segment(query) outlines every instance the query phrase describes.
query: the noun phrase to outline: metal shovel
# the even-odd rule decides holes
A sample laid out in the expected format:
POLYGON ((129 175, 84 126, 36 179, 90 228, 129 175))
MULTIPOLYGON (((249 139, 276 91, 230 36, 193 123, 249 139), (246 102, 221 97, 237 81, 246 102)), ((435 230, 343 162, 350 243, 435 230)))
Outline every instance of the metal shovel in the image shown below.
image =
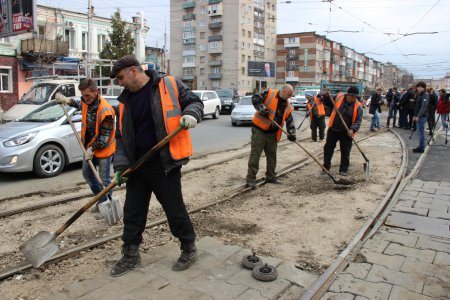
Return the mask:
MULTIPOLYGON (((122 205, 121 204, 120 199, 115 199, 108 195, 108 200, 97 204, 100 213, 103 218, 107 221, 109 225, 113 225, 118 223, 121 219, 123 215, 122 205)), ((72 129, 80 147, 83 153, 84 157, 86 157, 86 151, 82 141, 68 113, 64 104, 60 104, 72 129)), ((97 180, 103 187, 104 185, 95 167, 90 159, 86 161, 97 180)))
MULTIPOLYGON (((296 141, 294 141, 301 149, 317 163, 328 176, 332 179, 335 184, 349 186, 355 184, 355 182, 351 181, 352 180, 342 178, 337 180, 316 158, 307 150, 299 143, 296 141)), ((273 125, 274 124, 287 135, 289 134, 274 120, 272 120, 273 125)))
POLYGON ((350 131, 342 116, 341 112, 339 110, 336 106, 335 102, 331 96, 330 98, 334 107, 334 109, 339 117, 342 123, 349 134, 350 137, 365 160, 365 164, 364 162, 363 167, 365 174, 365 180, 368 181, 370 180, 370 161, 362 150, 359 145, 350 133, 350 131))
MULTIPOLYGON (((59 248, 55 240, 63 232, 73 223, 86 211, 113 188, 118 184, 114 179, 110 184, 81 208, 68 220, 58 229, 53 233, 42 231, 38 233, 27 241, 20 245, 19 249, 22 253, 33 266, 33 267, 38 268, 55 254, 58 252, 59 248)), ((177 134, 182 130, 181 125, 170 134, 163 139, 136 162, 122 173, 122 177, 128 175, 134 171, 166 144, 177 134)))

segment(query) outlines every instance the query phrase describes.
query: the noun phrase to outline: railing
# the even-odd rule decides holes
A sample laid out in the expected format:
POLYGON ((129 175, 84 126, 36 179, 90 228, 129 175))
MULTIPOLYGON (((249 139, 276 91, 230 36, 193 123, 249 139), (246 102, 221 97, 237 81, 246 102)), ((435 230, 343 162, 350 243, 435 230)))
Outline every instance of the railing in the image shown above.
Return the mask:
POLYGON ((210 79, 220 79, 222 78, 222 74, 220 73, 216 74, 209 74, 208 77, 210 79))
POLYGON ((55 56, 59 55, 63 55, 67 56, 69 53, 69 42, 58 41, 54 40, 49 40, 36 38, 27 39, 21 40, 21 54, 36 53, 51 53, 55 55, 55 56))
POLYGON ((223 24, 222 22, 217 22, 215 23, 211 23, 208 25, 209 29, 213 30, 220 29, 222 28, 223 24))
POLYGON ((216 35, 214 36, 209 36, 208 38, 208 42, 221 41, 222 41, 222 35, 216 35))
POLYGON ((182 8, 184 9, 188 9, 195 8, 195 2, 193 1, 189 2, 186 2, 182 4, 182 8))

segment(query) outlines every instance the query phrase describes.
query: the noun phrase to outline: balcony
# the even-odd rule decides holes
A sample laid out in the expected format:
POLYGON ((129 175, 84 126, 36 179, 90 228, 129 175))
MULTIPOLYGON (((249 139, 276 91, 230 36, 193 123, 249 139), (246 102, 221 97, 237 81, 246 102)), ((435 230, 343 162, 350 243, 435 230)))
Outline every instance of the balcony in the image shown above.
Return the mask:
POLYGON ((208 62, 208 65, 212 67, 221 66, 222 64, 222 60, 212 60, 208 62))
POLYGON ((214 80, 220 79, 222 78, 222 74, 220 73, 216 74, 210 74, 209 73, 208 78, 214 80))
POLYGON ((216 9, 211 9, 211 7, 208 11, 208 15, 211 17, 219 16, 223 15, 223 11, 221 6, 216 9))
POLYGON ((182 56, 194 56, 196 55, 196 51, 194 50, 185 50, 182 52, 182 56))
POLYGON ((264 46, 264 40, 262 39, 253 38, 253 44, 260 45, 260 46, 264 46))
POLYGON ((296 48, 300 47, 300 39, 298 38, 285 38, 284 41, 284 47, 287 48, 296 48))
POLYGON ((195 14, 190 13, 190 14, 183 15, 182 19, 184 20, 182 21, 195 20, 195 14))
POLYGON ((208 42, 221 41, 222 41, 222 35, 216 35, 214 36, 209 36, 208 38, 208 42))
POLYGON ((187 39, 183 39, 183 45, 194 44, 195 44, 196 40, 195 38, 189 38, 187 39))
POLYGON ((287 67, 286 65, 286 70, 291 71, 299 70, 298 69, 299 66, 297 65, 288 65, 287 67))
POLYGON ((182 78, 182 80, 190 81, 195 80, 195 75, 183 75, 182 78))
POLYGON ((191 2, 186 2, 182 4, 182 8, 185 9, 191 9, 195 8, 195 2, 193 1, 189 1, 191 2))
POLYGON ((194 62, 183 62, 182 65, 183 68, 194 68, 196 67, 196 63, 194 62))
POLYGON ((65 42, 53 40, 49 40, 37 38, 32 38, 28 39, 21 40, 21 53, 24 55, 35 53, 49 53, 55 56, 69 56, 69 42, 65 42))
POLYGON ((208 51, 209 54, 217 54, 222 53, 222 48, 220 47, 216 48, 209 48, 208 51))
POLYGON ((299 81, 299 77, 287 77, 285 78, 286 82, 297 82, 299 81))
POLYGON ((253 52, 254 56, 263 57, 264 57, 264 53, 263 51, 253 50, 253 52))
POLYGON ((298 60, 299 56, 298 54, 288 54, 287 56, 289 60, 298 60))
POLYGON ((191 31, 195 32, 196 31, 196 27, 188 26, 190 27, 184 27, 182 28, 182 32, 186 32, 191 31))
POLYGON ((211 23, 208 25, 209 29, 213 30, 217 30, 222 28, 223 24, 222 22, 217 22, 215 23, 211 23))
POLYGON ((209 0, 208 3, 209 4, 217 4, 222 2, 222 0, 209 0))

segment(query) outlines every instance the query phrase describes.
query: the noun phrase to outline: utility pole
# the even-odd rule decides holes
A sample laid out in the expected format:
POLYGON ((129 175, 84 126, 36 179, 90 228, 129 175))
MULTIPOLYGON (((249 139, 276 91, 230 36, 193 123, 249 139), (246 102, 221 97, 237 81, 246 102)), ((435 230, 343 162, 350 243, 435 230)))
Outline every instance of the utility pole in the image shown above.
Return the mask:
POLYGON ((91 20, 94 13, 94 8, 92 2, 92 0, 88 0, 88 25, 87 44, 87 48, 86 65, 86 69, 85 67, 86 73, 86 77, 90 78, 91 76, 91 65, 92 45, 92 40, 91 35, 92 31, 91 26, 91 20))
POLYGON ((167 38, 166 29, 166 17, 165 20, 165 25, 164 40, 163 53, 161 71, 166 72, 165 64, 166 62, 165 63, 166 49, 167 38))

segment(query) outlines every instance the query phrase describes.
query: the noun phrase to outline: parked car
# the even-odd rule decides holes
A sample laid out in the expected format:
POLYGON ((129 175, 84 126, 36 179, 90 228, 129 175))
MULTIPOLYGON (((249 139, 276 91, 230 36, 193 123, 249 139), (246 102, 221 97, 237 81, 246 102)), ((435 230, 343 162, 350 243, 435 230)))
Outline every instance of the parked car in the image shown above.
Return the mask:
POLYGON ((239 100, 239 95, 232 89, 225 89, 223 90, 218 90, 216 91, 221 101, 221 113, 225 113, 226 112, 231 113, 231 112, 234 108, 239 100))
POLYGON ((204 107, 204 116, 206 116, 211 115, 214 119, 218 119, 219 117, 220 112, 221 108, 221 103, 220 99, 215 91, 205 90, 195 90, 191 91, 193 92, 203 101, 204 107))
POLYGON ((252 120, 256 112, 256 111, 252 103, 252 96, 243 96, 239 101, 236 106, 233 110, 231 114, 231 122, 232 126, 236 126, 238 125, 248 123, 246 124, 252 123, 252 120))
MULTIPOLYGON (((0 172, 26 172, 33 171, 38 177, 52 177, 60 174, 66 165, 79 161, 83 159, 82 151, 73 132, 68 122, 61 106, 54 101, 42 105, 34 111, 19 120, 0 125, 0 172)), ((78 132, 81 132, 81 114, 77 113, 74 108, 67 106, 67 109, 78 132)))
POLYGON ((29 91, 19 100, 17 104, 12 107, 6 112, 3 115, 2 123, 12 121, 22 117, 33 111, 43 104, 47 103, 55 98, 56 93, 60 92, 67 97, 81 97, 81 92, 77 89, 78 81, 76 80, 56 80, 45 80, 31 87, 29 91))
POLYGON ((290 102, 296 111, 297 110, 300 108, 304 108, 306 109, 307 100, 305 96, 306 93, 310 93, 314 95, 312 96, 315 96, 321 91, 317 89, 313 89, 309 90, 303 90, 301 91, 293 97, 292 96, 290 102))

